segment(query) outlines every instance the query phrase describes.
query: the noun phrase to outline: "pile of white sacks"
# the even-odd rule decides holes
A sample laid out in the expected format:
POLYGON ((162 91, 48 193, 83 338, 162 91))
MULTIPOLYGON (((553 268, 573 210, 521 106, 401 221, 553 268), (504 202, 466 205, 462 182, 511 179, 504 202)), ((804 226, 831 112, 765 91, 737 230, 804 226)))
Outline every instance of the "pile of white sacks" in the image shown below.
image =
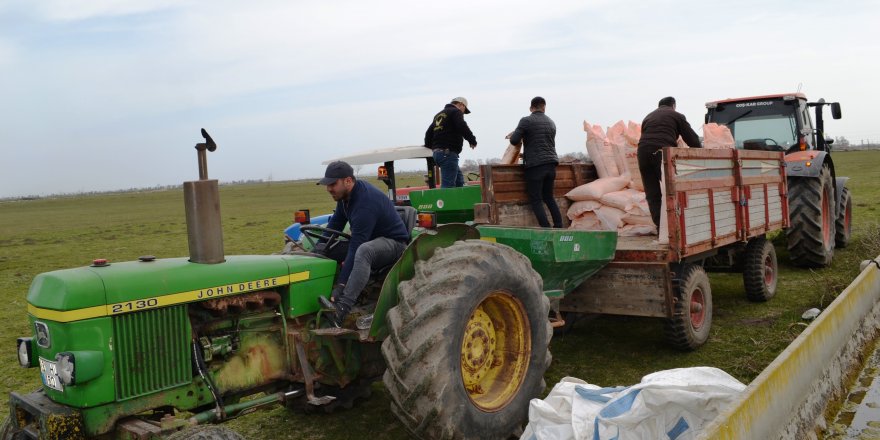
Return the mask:
MULTIPOLYGON (((584 120, 584 130, 587 134, 586 149, 597 170, 598 179, 575 188, 566 194, 567 198, 573 201, 567 213, 571 222, 570 229, 616 231, 622 236, 656 235, 657 231, 651 219, 638 166, 637 147, 641 132, 641 125, 630 120, 627 124, 622 120, 604 130, 600 125, 593 125, 584 120)), ((704 148, 734 148, 734 140, 728 128, 712 123, 703 126, 704 138, 704 148)), ((679 137, 678 146, 687 148, 686 144, 679 137)))

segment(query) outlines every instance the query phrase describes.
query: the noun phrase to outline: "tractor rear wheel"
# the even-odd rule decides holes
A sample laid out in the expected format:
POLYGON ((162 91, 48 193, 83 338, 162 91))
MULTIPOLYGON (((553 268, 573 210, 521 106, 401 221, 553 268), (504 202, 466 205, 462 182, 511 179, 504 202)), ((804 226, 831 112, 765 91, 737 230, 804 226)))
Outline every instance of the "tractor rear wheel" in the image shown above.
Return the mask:
POLYGON ((841 200, 838 206, 835 234, 835 248, 845 248, 849 243, 851 235, 852 211, 852 201, 850 192, 848 187, 844 186, 841 191, 842 191, 841 200))
POLYGON ((832 260, 834 247, 836 219, 834 205, 834 191, 830 167, 826 164, 822 168, 818 178, 806 177, 789 177, 788 182, 788 196, 791 225, 787 232, 788 249, 791 261, 796 265, 804 267, 821 267, 829 265, 832 260))
POLYGON ((388 367, 383 378, 392 400, 392 410, 411 433, 422 439, 504 439, 517 434, 527 420, 530 399, 538 397, 545 387, 543 376, 551 360, 548 347, 552 332, 548 318, 549 300, 542 292, 542 281, 526 257, 509 247, 480 240, 466 240, 437 250, 429 260, 416 264, 414 278, 400 284, 398 304, 386 315, 390 333, 381 346, 388 367))
POLYGON ((752 301, 759 302, 766 302, 775 295, 778 278, 778 264, 775 249, 772 243, 762 236, 751 239, 746 246, 744 261, 743 281, 747 298, 752 301))
POLYGON ((685 351, 693 350, 703 345, 709 337, 712 319, 712 298, 709 280, 705 270, 699 266, 687 263, 678 266, 673 282, 673 291, 675 299, 673 317, 666 321, 665 330, 666 340, 676 348, 685 351))

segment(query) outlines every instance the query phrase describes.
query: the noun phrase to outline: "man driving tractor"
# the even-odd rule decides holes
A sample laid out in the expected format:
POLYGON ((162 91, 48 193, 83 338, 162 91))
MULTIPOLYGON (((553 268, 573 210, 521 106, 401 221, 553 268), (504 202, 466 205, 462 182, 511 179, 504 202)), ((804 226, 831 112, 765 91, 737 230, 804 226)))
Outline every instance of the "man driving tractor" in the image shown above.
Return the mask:
POLYGON ((322 303, 327 308, 333 309, 332 321, 337 327, 341 326, 369 280, 371 271, 394 263, 401 255, 409 242, 410 237, 405 226, 392 201, 382 191, 364 181, 356 180, 353 169, 347 162, 337 161, 328 164, 324 178, 316 183, 325 187, 337 205, 326 227, 331 230, 342 231, 347 222, 350 226, 351 236, 344 258, 340 255, 342 267, 331 295, 331 302, 322 303))

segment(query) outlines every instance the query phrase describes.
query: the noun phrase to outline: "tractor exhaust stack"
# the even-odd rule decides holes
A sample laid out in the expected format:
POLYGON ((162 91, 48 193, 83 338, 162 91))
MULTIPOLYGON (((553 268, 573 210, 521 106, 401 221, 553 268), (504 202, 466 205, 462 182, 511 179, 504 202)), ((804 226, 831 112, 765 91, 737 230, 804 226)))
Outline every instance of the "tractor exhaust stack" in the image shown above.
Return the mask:
POLYGON ((183 183, 184 197, 190 256, 190 261, 194 263, 213 264, 225 262, 221 223, 218 181, 214 179, 208 179, 207 164, 207 151, 215 152, 217 145, 203 127, 201 133, 206 142, 196 144, 195 148, 198 154, 199 180, 195 181, 188 181, 183 183))

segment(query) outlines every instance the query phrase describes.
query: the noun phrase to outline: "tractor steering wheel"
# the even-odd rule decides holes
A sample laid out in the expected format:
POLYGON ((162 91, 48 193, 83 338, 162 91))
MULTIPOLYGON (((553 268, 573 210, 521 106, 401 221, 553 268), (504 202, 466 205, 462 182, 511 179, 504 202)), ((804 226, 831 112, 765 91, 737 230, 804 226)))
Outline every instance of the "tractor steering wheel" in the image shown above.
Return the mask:
POLYGON ((772 142, 772 145, 779 146, 778 142, 771 138, 764 138, 765 143, 768 142, 772 142))
POLYGON ((304 225, 300 227, 300 231, 304 237, 312 247, 313 251, 317 253, 327 254, 335 248, 343 241, 347 241, 351 240, 351 235, 344 232, 339 231, 322 226, 316 225, 304 225), (318 250, 319 241, 326 240, 322 249, 318 250))

